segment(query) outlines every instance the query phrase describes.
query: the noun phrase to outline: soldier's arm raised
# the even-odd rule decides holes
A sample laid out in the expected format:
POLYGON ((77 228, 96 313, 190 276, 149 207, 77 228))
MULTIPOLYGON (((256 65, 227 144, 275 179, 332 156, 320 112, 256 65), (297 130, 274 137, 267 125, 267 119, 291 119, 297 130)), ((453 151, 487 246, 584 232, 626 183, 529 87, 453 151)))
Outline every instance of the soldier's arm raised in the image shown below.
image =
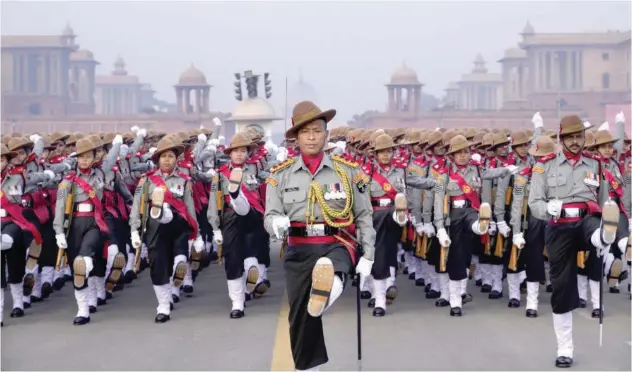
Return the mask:
POLYGON ((56 235, 64 234, 64 227, 65 211, 66 201, 71 184, 68 180, 62 180, 58 187, 57 194, 54 217, 53 222, 53 228, 56 235))
POLYGON ((368 186, 368 181, 367 177, 361 169, 357 169, 352 172, 347 172, 349 179, 352 185, 353 193, 353 213, 356 227, 359 232, 359 236, 364 252, 363 257, 370 261, 374 261, 376 232, 373 226, 373 211, 369 193, 365 190, 368 186), (353 177, 357 178, 357 182, 351 182, 354 178, 353 177), (357 173, 354 177, 352 173, 357 173))
POLYGON ((209 197, 209 204, 207 210, 207 219, 213 230, 214 231, 220 230, 220 220, 217 199, 220 192, 219 187, 219 179, 220 175, 216 174, 215 176, 211 177, 211 183, 209 197))
POLYGON ((112 147, 111 148, 106 155, 102 163, 102 167, 100 168, 104 171, 102 172, 107 172, 111 170, 113 168, 116 163, 117 158, 119 154, 121 145, 122 143, 118 141, 113 141, 112 147))
POLYGON ((140 129, 136 134, 135 140, 129 148, 129 152, 133 155, 131 156, 136 156, 140 148, 143 144, 146 133, 143 128, 142 133, 140 129))
MULTIPOLYGON (((134 231, 138 232, 141 227, 140 208, 141 199, 145 182, 149 182, 146 177, 142 177, 139 181, 136 188, 134 195, 132 206, 129 218, 129 222, 132 233, 134 231)), ((149 200, 145 200, 145 203, 149 203, 149 200)))
POLYGON ((547 207, 548 197, 547 199, 545 170, 546 165, 541 163, 536 163, 533 170, 528 201, 528 204, 533 216, 541 220, 548 220, 547 207))
MULTIPOLYGON (((54 178, 54 177, 49 176, 54 173, 51 171, 47 171, 43 172, 30 172, 26 174, 25 179, 25 187, 32 187, 37 185, 41 183, 44 183, 54 178)), ((26 194, 26 189, 25 192, 26 194)))

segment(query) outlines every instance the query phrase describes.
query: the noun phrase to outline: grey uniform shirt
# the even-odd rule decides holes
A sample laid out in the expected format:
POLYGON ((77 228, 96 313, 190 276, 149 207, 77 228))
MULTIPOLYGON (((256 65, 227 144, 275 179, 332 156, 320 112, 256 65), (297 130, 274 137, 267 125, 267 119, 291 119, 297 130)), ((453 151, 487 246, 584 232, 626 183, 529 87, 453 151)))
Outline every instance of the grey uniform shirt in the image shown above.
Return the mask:
MULTIPOLYGON (((506 217, 507 207, 511 206, 513 198, 516 180, 516 175, 508 174, 498 180, 494 203, 493 204, 493 210, 494 216, 497 222, 506 221, 506 217), (508 193, 510 193, 509 200, 508 197, 508 193), (506 204, 508 200, 509 204, 506 204)), ((531 166, 533 162, 532 157, 527 156, 524 160, 515 155, 515 163, 514 165, 518 167, 517 173, 522 171, 526 168, 531 166)), ((511 228, 513 225, 509 224, 511 228)))
POLYGON ((613 159, 609 159, 601 162, 602 173, 600 190, 599 195, 599 204, 601 208, 606 201, 610 199, 610 194, 615 192, 612 184, 605 176, 605 171, 608 171, 613 177, 618 186, 622 191, 623 194, 620 201, 620 207, 623 207, 627 215, 630 216, 631 208, 630 181, 630 177, 625 178, 620 169, 618 162, 613 159))
MULTIPOLYGON (((368 178, 356 164, 325 154, 314 175, 310 173, 303 161, 301 155, 287 160, 271 170, 271 174, 267 181, 266 202, 266 211, 263 225, 270 234, 274 234, 272 223, 274 217, 287 216, 292 221, 306 223, 306 218, 305 214, 308 203, 308 195, 311 183, 316 182, 322 186, 329 185, 339 185, 342 191, 342 181, 334 171, 334 162, 339 165, 351 184, 353 196, 352 212, 359 240, 364 250, 364 258, 373 261, 374 257, 376 232, 373 227, 372 210, 368 190, 366 190, 368 178)), ((327 205, 337 210, 342 210, 349 195, 326 201, 327 205)), ((313 209, 314 223, 325 223, 319 204, 316 202, 313 209)))
POLYGON ((437 230, 450 225, 444 220, 449 219, 449 215, 444 215, 443 205, 445 196, 452 197, 460 196, 464 194, 461 188, 456 181, 449 174, 450 171, 456 172, 461 175, 465 181, 477 195, 480 200, 480 195, 482 187, 482 181, 480 177, 478 167, 469 163, 465 168, 458 170, 456 165, 449 163, 444 171, 439 173, 434 191, 434 224, 437 230))
MULTIPOLYGON (((232 165, 228 164, 219 169, 216 177, 212 180, 210 193, 209 206, 207 212, 207 218, 214 231, 220 229, 220 212, 218 205, 218 197, 222 198, 222 203, 225 207, 227 206, 223 198, 229 195, 228 189, 230 182, 226 175, 233 169, 232 165)), ((252 164, 243 164, 243 171, 242 182, 241 186, 253 191, 257 189, 262 184, 256 175, 256 167, 252 164)))
MULTIPOLYGON (((78 185, 70 180, 65 179, 58 185, 57 197, 55 209, 55 213, 53 223, 53 227, 56 234, 64 234, 64 217, 66 202, 69 193, 73 192, 73 200, 74 204, 85 202, 90 199, 89 195, 78 185)), ((92 168, 89 174, 87 175, 81 172, 76 172, 75 177, 79 177, 86 181, 92 188, 95 192, 98 199, 103 201, 104 179, 104 173, 98 169, 92 168)))
MULTIPOLYGON (((163 180, 168 190, 173 194, 175 198, 183 201, 189 215, 195 220, 196 214, 193 201, 192 190, 192 186, 190 178, 181 176, 176 169, 169 174, 165 174, 159 170, 155 171, 163 180)), ((141 218, 141 207, 140 203, 145 183, 148 184, 146 203, 151 203, 151 196, 157 185, 152 182, 148 176, 143 176, 139 181, 135 191, 133 203, 129 219, 131 231, 139 231, 142 223, 141 218)), ((177 213, 173 208, 172 213, 177 213)))
POLYGON ((528 204, 534 217, 543 220, 549 220, 550 217, 547 212, 547 201, 557 198, 564 203, 583 202, 597 202, 597 198, 599 186, 599 165, 597 161, 582 155, 574 168, 563 153, 558 153, 556 157, 544 162, 537 162, 533 168, 528 204))
POLYGON ((32 187, 36 187, 40 183, 46 182, 49 178, 44 172, 24 172, 22 173, 6 174, 2 182, 1 188, 3 193, 5 194, 10 202, 22 205, 22 196, 26 194, 25 190, 32 187))

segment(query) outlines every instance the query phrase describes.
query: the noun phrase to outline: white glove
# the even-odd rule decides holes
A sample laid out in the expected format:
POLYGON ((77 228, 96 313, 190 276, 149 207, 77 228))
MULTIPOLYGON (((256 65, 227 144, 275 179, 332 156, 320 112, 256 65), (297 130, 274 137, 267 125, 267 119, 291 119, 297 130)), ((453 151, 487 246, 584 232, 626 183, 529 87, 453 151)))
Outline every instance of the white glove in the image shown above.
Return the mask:
POLYGON ((281 239, 284 237, 285 233, 290 226, 290 222, 289 217, 285 216, 274 216, 272 221, 272 225, 273 231, 277 239, 281 239))
POLYGON ((497 229, 496 222, 492 221, 490 221, 488 229, 488 234, 491 236, 495 235, 497 231, 497 229))
POLYGON ((366 278, 367 277, 371 274, 372 267, 373 265, 373 261, 371 261, 363 257, 361 257, 358 262, 355 269, 356 274, 358 274, 366 278))
POLYGON ((221 145, 225 144, 225 137, 220 135, 218 138, 218 142, 219 140, 218 144, 223 144, 221 145))
POLYGON ((629 233, 632 233, 632 219, 631 217, 628 221, 628 227, 629 233))
POLYGON ((543 126, 543 120, 540 114, 540 112, 536 112, 533 117, 532 120, 532 122, 534 126, 534 128, 542 128, 543 126))
POLYGON ((522 249, 524 246, 526 242, 524 238, 523 233, 513 234, 513 240, 512 238, 513 245, 515 245, 518 249, 522 249))
POLYGON ((195 252, 200 253, 204 248, 204 242, 201 237, 202 236, 198 236, 194 241, 193 243, 193 247, 195 251, 195 252))
POLYGON ((425 231, 423 223, 419 223, 414 225, 416 231, 419 236, 423 235, 425 231))
POLYGON ((197 136, 198 140, 198 142, 203 143, 205 143, 207 139, 207 136, 203 133, 202 133, 197 136))
POLYGON ((162 207, 162 215, 160 219, 159 218, 159 223, 163 224, 167 224, 171 222, 173 219, 173 213, 169 205, 170 204, 164 203, 162 207))
POLYGON ((561 200, 557 200, 553 199, 555 200, 550 200, 547 204, 547 213, 552 216, 554 217, 558 217, 560 216, 563 202, 561 200))
POLYGON ((112 143, 112 145, 121 144, 123 143, 123 139, 121 135, 119 134, 118 134, 113 138, 112 143))
POLYGON ((215 244, 220 245, 223 243, 223 238, 222 234, 220 230, 214 230, 213 233, 213 240, 215 244))
POLYGON ((57 245, 60 249, 65 249, 68 247, 66 239, 64 234, 58 234, 55 236, 57 245))
POLYGON ((433 237, 436 235, 436 231, 434 225, 431 223, 424 223, 424 230, 426 234, 429 238, 433 237))
POLYGON ((272 146, 274 145, 269 139, 266 143, 265 141, 264 148, 270 152, 272 150, 272 146))
POLYGON ((498 230, 498 232, 504 237, 508 237, 511 231, 510 227, 509 227, 505 221, 500 221, 496 223, 498 230))
POLYGON ((140 137, 145 138, 147 134, 147 130, 143 128, 144 129, 139 129, 136 133, 137 137, 140 137))
POLYGON ((213 177, 218 173, 214 170, 216 169, 211 168, 206 172, 204 173, 208 175, 212 177, 213 177))
POLYGON ((53 180, 55 177, 55 173, 50 170, 45 170, 42 172, 48 176, 50 180, 53 180))
POLYGON ((602 257, 609 254, 610 252, 611 245, 607 245, 603 246, 595 246, 597 255, 598 257, 602 257))
POLYGON ((604 121, 598 128, 597 131, 601 131, 603 130, 608 131, 610 130, 609 123, 608 121, 604 121))
MULTIPOLYGON (((138 231, 132 231, 131 234, 131 239, 132 245, 135 249, 139 249, 141 246, 141 242, 140 237, 138 231)), ((138 255, 138 252, 137 253, 138 255)))
POLYGON ((157 148, 155 147, 151 147, 148 152, 149 152, 150 155, 153 155, 157 148))
POLYGON ((623 112, 622 111, 618 113, 617 114, 615 118, 615 123, 625 123, 625 116, 623 112))
POLYGON ((38 142, 38 140, 42 138, 42 137, 37 134, 33 134, 29 136, 29 140, 34 143, 38 142))
POLYGON ((130 128, 131 131, 135 133, 137 133, 137 131, 141 128, 137 126, 134 126, 130 128))
POLYGON ((279 151, 279 152, 276 156, 276 160, 280 162, 287 160, 287 152, 285 151, 279 151))
POLYGON ((216 117, 212 119, 213 122, 215 126, 221 126, 222 124, 221 120, 218 118, 216 117))
POLYGON ((447 232, 444 228, 440 228, 437 232, 437 237, 439 240, 441 246, 444 247, 449 247, 451 243, 451 241, 447 232))
POLYGON ((514 175, 518 172, 518 167, 514 165, 509 165, 504 168, 508 169, 511 174, 514 175))
POLYGON ((476 162, 481 162, 482 159, 480 154, 476 153, 471 156, 471 159, 476 162))

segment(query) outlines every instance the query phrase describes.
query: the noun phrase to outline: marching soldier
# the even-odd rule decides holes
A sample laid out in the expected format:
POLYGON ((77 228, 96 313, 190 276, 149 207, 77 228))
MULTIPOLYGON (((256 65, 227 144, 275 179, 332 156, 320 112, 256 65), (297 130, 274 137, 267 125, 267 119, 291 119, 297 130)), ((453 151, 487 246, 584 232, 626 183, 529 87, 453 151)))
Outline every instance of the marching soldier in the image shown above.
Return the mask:
POLYGON ((177 159, 185 149, 179 141, 169 135, 160 140, 152 156, 152 161, 159 166, 143 176, 137 185, 130 217, 131 238, 132 244, 136 250, 136 261, 140 260, 142 242, 146 241, 150 260, 150 275, 158 303, 156 323, 169 322, 173 299, 171 287, 179 288, 185 277, 188 266, 189 240, 193 240, 193 248, 200 253, 204 244, 198 233, 198 229, 193 202, 191 178, 178 171, 177 159))
POLYGON ((528 201, 530 209, 536 218, 549 221, 546 230, 546 245, 551 268, 550 274, 553 291, 551 298, 554 325, 557 341, 557 352, 556 367, 567 368, 573 364, 572 312, 579 304, 577 285, 577 259, 578 247, 589 247, 592 255, 604 256, 609 252, 611 244, 615 242, 619 215, 619 209, 615 202, 605 202, 600 214, 597 196, 599 191, 599 163, 581 154, 585 143, 584 133, 586 128, 579 116, 571 115, 561 119, 559 133, 562 151, 554 156, 542 158, 533 168, 531 188, 528 201))
POLYGON ((293 126, 286 133, 287 138, 296 138, 301 155, 287 160, 273 168, 267 182, 265 224, 267 231, 279 239, 288 233, 288 244, 284 257, 284 264, 289 305, 290 339, 295 368, 299 370, 316 370, 328 360, 324 339, 321 315, 342 293, 347 276, 355 264, 355 272, 364 277, 370 275, 374 257, 375 232, 372 221, 370 201, 367 194, 369 179, 356 165, 337 156, 329 157, 322 152, 328 136, 326 125, 335 116, 336 110, 322 111, 310 101, 302 101, 294 107, 292 120, 293 126), (356 228, 364 253, 358 260, 353 244, 349 238, 356 228))

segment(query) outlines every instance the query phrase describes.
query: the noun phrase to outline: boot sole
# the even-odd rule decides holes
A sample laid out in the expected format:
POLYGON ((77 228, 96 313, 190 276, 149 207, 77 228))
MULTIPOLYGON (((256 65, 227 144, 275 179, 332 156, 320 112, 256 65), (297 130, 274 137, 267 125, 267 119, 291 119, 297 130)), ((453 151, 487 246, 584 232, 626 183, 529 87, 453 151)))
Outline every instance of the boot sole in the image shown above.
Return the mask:
POLYGON ((179 288, 184 280, 187 270, 187 264, 184 262, 179 262, 176 267, 174 275, 174 279, 173 282, 175 287, 179 288))
POLYGON ((231 193, 235 193, 238 189, 241 184, 243 176, 243 170, 240 168, 233 168, 230 174, 229 179, 230 182, 228 187, 228 191, 231 193))
POLYGON ((121 252, 116 254, 112 264, 112 266, 110 274, 106 281, 106 286, 105 284, 106 291, 111 292, 120 279, 122 271, 126 264, 125 257, 121 252))
POLYGON ((617 204, 609 200, 605 202, 602 211, 602 239, 606 244, 611 244, 615 241, 618 224, 620 216, 620 212, 617 204))
POLYGON ((42 247, 34 242, 33 242, 29 248, 28 258, 26 264, 26 269, 28 270, 32 270, 36 267, 41 253, 42 247))
POLYGON ((408 203, 406 198, 404 194, 400 193, 398 193, 395 198, 394 202, 397 221, 398 223, 405 220, 408 210, 408 203))
POLYGON ((335 275, 333 263, 328 258, 321 258, 316 263, 312 271, 312 284, 309 302, 308 303, 308 313, 313 317, 318 317, 322 315, 328 303, 334 280, 334 275, 335 275))
POLYGON ((267 292, 269 288, 264 282, 261 282, 255 286, 253 293, 254 294, 258 296, 262 296, 267 292))
POLYGON ((164 198, 165 190, 160 187, 156 187, 153 191, 151 197, 151 201, 150 216, 156 219, 160 217, 162 211, 162 207, 164 203, 164 198))
POLYGON ((191 269, 194 271, 198 271, 200 268, 201 263, 202 259, 202 254, 200 251, 199 253, 193 249, 192 248, 191 257, 191 269))
POLYGON ((488 231, 489 223, 491 219, 491 213, 492 215, 491 207, 489 203, 483 203, 480 205, 479 212, 479 231, 483 233, 483 234, 487 232, 488 231))
POLYGON ((81 257, 76 257, 73 263, 74 278, 73 283, 76 288, 83 288, 86 284, 86 265, 84 259, 81 257))
POLYGON ((23 296, 30 296, 32 293, 35 283, 35 278, 33 274, 29 273, 24 276, 23 281, 23 296))
POLYGON ((621 260, 617 259, 615 259, 610 269, 610 273, 608 273, 608 283, 610 287, 612 287, 616 286, 619 281, 620 276, 623 269, 623 264, 621 260))
POLYGON ((391 305, 398 295, 398 290, 396 286, 391 286, 387 289, 386 294, 386 301, 387 305, 391 305))
POLYGON ((255 291, 256 284, 259 278, 259 271, 257 267, 255 266, 251 266, 248 270, 247 275, 247 279, 246 288, 248 293, 253 293, 254 289, 255 291))

